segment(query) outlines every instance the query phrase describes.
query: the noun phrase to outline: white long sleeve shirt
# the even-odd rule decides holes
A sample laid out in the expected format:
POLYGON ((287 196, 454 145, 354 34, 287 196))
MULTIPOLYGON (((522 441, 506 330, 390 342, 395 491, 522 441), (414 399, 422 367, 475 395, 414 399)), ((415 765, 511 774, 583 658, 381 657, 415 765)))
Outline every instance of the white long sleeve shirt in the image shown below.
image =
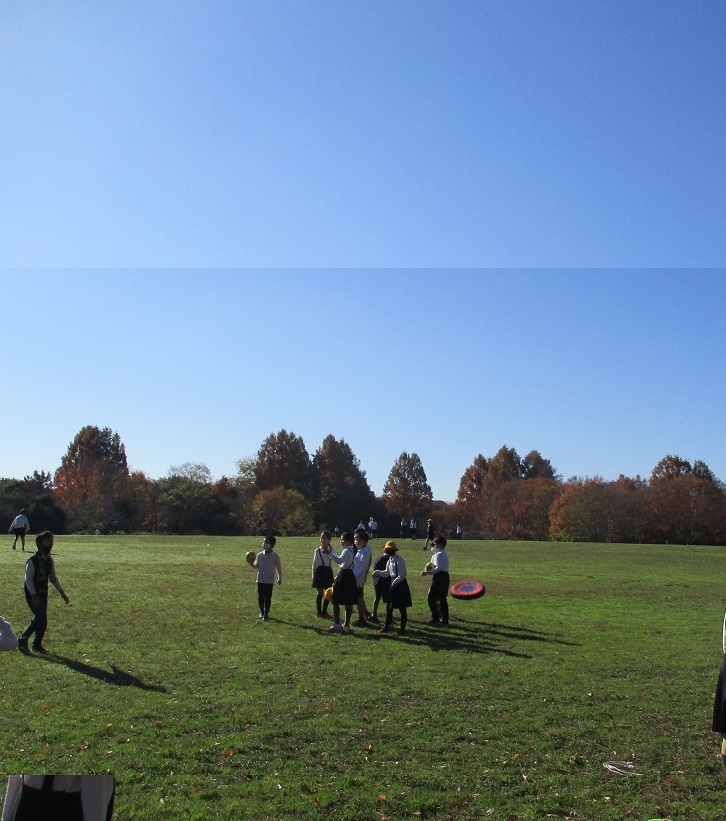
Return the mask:
POLYGON ((331 566, 331 561, 329 553, 323 553, 320 548, 316 548, 314 555, 312 566, 312 571, 314 575, 317 568, 321 566, 331 566))
POLYGON ((406 578, 407 574, 407 570, 405 561, 402 556, 396 554, 389 558, 385 570, 379 571, 379 575, 385 577, 390 577, 392 586, 406 578))
POLYGON ((364 547, 358 549, 354 558, 353 568, 358 587, 364 587, 372 561, 372 556, 370 548, 367 543, 364 547))
POLYGON ((434 551, 430 562, 435 566, 427 570, 428 574, 432 575, 438 572, 449 572, 449 558, 444 548, 434 551))
POLYGON ((11 524, 9 532, 17 528, 24 528, 27 534, 29 527, 29 521, 27 517, 23 514, 18 514, 15 518, 11 524))
POLYGON ((348 569, 352 567, 354 562, 354 552, 352 546, 346 546, 340 555, 341 556, 336 555, 331 548, 330 558, 342 567, 340 569, 348 569))
POLYGON ((269 552, 263 550, 257 556, 252 566, 258 570, 257 577, 257 583, 266 584, 274 584, 276 573, 278 582, 282 583, 282 574, 281 561, 279 556, 274 550, 269 552))

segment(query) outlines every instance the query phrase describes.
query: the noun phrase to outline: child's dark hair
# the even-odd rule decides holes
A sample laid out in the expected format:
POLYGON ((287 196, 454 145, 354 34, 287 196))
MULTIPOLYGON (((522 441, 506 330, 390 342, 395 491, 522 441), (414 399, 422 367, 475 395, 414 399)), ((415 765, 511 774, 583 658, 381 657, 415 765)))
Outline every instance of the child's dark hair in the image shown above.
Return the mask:
POLYGON ((327 529, 320 534, 320 538, 325 537, 330 542, 332 538, 331 534, 327 529))
POLYGON ((438 536, 433 540, 433 544, 441 547, 444 548, 446 547, 447 541, 446 537, 442 536, 438 536))
POLYGON ((354 531, 354 535, 365 542, 368 542, 369 540, 368 532, 363 528, 358 528, 354 531))
POLYGON ((341 535, 341 540, 346 540, 344 541, 353 543, 353 535, 354 534, 349 531, 344 531, 341 535))
POLYGON ((47 530, 41 532, 36 536, 35 541, 37 547, 40 547, 42 541, 49 537, 53 537, 55 535, 51 531, 47 530))
POLYGON ((265 542, 270 544, 273 548, 275 546, 276 542, 276 537, 275 537, 271 535, 265 537, 265 542))

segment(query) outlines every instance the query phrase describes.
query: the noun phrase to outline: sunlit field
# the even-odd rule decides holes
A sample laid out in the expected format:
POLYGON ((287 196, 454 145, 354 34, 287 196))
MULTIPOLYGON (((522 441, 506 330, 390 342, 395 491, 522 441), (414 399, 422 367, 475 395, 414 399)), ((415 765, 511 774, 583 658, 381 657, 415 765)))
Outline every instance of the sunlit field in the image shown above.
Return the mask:
MULTIPOLYGON (((381 636, 374 626, 354 628, 352 635, 328 635, 326 622, 316 618, 309 572, 316 538, 282 538, 278 542, 285 580, 274 592, 269 622, 258 620, 254 571, 244 562, 245 551, 260 548, 261 539, 194 537, 58 537, 54 551, 58 574, 73 604, 68 608, 51 588, 46 657, 0 654, 2 772, 115 773, 117 781, 117 818, 386 819, 723 819, 726 781, 718 755, 718 739, 710 730, 713 694, 720 665, 726 555, 724 548, 466 541, 450 543, 452 581, 475 579, 485 583, 487 595, 472 602, 450 600, 451 626, 428 627, 423 542, 400 542, 414 599, 406 637, 381 636), (603 766, 608 761, 635 763, 633 775, 616 774, 603 766)), ((22 594, 24 553, 11 551, 9 536, 0 567, 0 611, 20 633, 31 618, 22 594)), ((374 556, 383 549, 380 540, 372 542, 374 556)))

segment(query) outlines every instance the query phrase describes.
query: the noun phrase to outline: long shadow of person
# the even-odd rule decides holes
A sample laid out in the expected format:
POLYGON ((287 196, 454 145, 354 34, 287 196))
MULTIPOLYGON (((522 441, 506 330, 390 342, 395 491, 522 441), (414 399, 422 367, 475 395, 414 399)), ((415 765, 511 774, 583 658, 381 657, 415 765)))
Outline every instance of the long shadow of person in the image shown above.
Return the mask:
POLYGON ((143 690, 159 692, 167 692, 166 688, 159 685, 148 684, 130 673, 124 671, 111 663, 111 671, 87 663, 55 654, 42 657, 43 661, 56 664, 61 664, 76 672, 86 675, 108 684, 123 687, 135 687, 143 690))

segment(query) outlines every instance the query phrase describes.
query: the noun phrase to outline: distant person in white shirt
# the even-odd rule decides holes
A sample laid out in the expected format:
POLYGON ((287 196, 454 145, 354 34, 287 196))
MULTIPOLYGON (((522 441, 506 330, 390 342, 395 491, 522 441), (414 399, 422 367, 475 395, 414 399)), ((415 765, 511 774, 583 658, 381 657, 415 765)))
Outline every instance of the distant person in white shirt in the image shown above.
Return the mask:
POLYGON ((12 550, 16 550, 16 545, 19 537, 20 538, 23 552, 25 551, 25 537, 29 529, 29 521, 26 515, 26 510, 22 509, 18 515, 14 519, 11 524, 8 532, 14 535, 14 541, 12 546, 12 550))

